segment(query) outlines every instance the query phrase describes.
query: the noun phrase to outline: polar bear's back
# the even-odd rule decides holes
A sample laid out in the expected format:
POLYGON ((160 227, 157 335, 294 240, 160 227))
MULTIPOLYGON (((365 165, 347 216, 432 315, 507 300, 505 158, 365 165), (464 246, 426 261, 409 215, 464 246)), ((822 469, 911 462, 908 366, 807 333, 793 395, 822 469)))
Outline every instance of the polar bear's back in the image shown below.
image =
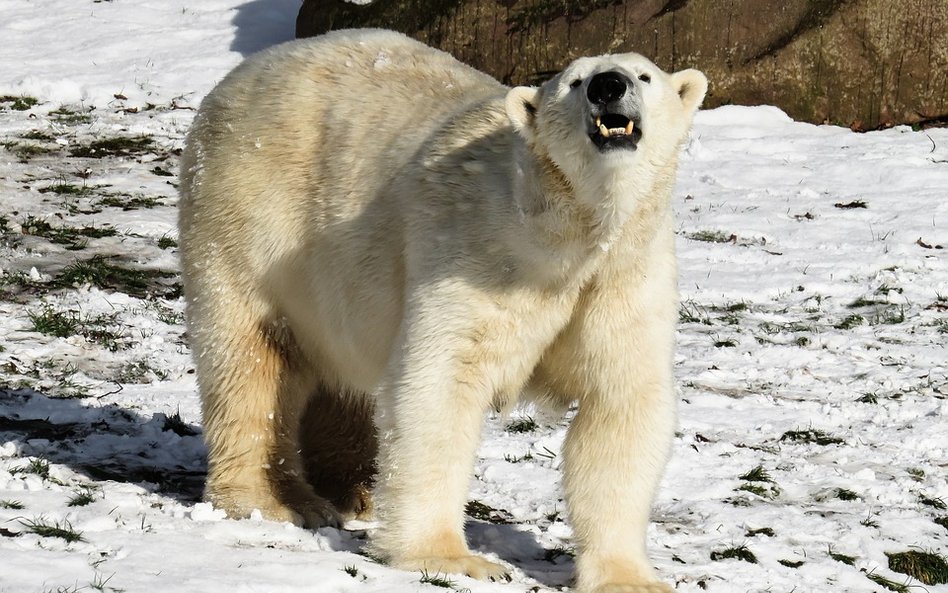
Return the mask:
POLYGON ((212 236, 221 248, 249 258, 231 263, 240 268, 268 263, 256 253, 277 257, 319 231, 321 225, 357 217, 368 202, 384 197, 392 183, 437 130, 454 116, 488 97, 502 96, 505 88, 492 78, 443 53, 395 32, 371 29, 338 31, 317 38, 288 42, 252 56, 225 77, 203 102, 188 138, 181 169, 181 225, 183 234, 194 230, 203 236, 212 236), (272 237, 281 237, 281 244, 272 245, 272 237), (213 231, 198 228, 214 225, 213 231))
POLYGON ((182 169, 183 193, 186 203, 192 193, 200 193, 201 202, 219 196, 222 202, 212 205, 216 209, 248 199, 259 205, 259 193, 274 195, 268 206, 299 208, 297 201, 304 198, 320 210, 307 219, 344 215, 347 208, 361 208, 363 201, 374 198, 447 120, 488 97, 503 95, 504 87, 491 77, 461 63, 449 55, 389 30, 341 30, 316 38, 288 42, 254 55, 229 74, 205 99, 191 134, 182 169))

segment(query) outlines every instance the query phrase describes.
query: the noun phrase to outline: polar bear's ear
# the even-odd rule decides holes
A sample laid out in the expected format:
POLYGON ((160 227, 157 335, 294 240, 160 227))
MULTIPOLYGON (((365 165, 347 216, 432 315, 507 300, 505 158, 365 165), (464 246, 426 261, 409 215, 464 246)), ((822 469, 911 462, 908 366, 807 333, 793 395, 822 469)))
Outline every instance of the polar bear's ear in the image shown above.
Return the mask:
POLYGON ((505 106, 506 112, 515 130, 529 140, 534 138, 535 121, 538 105, 539 90, 534 87, 521 87, 512 88, 506 95, 505 106))
POLYGON ((707 91, 708 83, 707 79, 703 73, 694 69, 687 69, 675 73, 671 75, 672 84, 682 101, 686 109, 690 111, 696 110, 701 103, 707 91))

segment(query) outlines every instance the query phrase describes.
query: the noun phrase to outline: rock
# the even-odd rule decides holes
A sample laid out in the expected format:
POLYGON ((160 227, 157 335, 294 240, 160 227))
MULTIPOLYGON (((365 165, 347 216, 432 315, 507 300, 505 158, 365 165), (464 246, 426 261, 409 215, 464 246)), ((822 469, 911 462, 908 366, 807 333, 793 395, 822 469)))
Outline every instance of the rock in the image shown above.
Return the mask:
POLYGON ((865 129, 896 124, 948 124, 948 3, 944 0, 572 0, 378 0, 366 6, 341 0, 305 0, 297 18, 298 38, 347 27, 379 27, 396 29, 444 50, 509 84, 538 83, 578 56, 637 50, 668 71, 693 66, 706 72, 712 84, 705 106, 774 104, 798 120, 835 123, 865 129))

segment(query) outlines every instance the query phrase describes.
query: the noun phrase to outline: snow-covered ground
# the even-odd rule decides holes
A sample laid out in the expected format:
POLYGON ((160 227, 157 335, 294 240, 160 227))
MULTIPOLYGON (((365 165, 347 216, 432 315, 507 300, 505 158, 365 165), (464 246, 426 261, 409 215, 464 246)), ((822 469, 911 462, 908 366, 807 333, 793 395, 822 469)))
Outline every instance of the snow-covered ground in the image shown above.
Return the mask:
MULTIPOLYGON (((0 28, 0 459, 0 593, 60 591, 438 591, 439 584, 476 593, 546 591, 568 587, 573 563, 556 468, 567 419, 527 415, 489 421, 471 492, 471 544, 513 566, 514 582, 496 585, 453 576, 448 584, 387 568, 360 554, 368 524, 312 532, 262 520, 231 521, 199 500, 205 466, 198 401, 184 329, 175 251, 175 173, 181 143, 199 100, 243 55, 291 37, 298 0, 226 0, 184 1, 4 0, 0 28)), ((683 159, 675 206, 678 213, 682 303, 677 370, 681 396, 679 438, 654 511, 650 542, 658 572, 682 592, 885 592, 879 576, 919 591, 948 592, 948 585, 924 586, 888 568, 887 553, 921 550, 948 555, 948 265, 948 130, 899 128, 865 134, 794 122, 774 107, 727 107, 701 113, 683 159)))

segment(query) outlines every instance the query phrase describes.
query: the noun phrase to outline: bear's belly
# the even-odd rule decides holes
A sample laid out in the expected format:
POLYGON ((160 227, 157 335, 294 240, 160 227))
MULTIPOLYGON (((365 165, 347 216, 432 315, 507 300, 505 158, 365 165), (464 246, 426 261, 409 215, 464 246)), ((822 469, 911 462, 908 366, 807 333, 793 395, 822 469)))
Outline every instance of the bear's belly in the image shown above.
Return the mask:
POLYGON ((299 346, 318 374, 325 379, 364 393, 373 393, 381 379, 395 343, 402 317, 402 297, 400 288, 394 278, 375 278, 376 284, 359 286, 352 283, 352 278, 344 278, 330 270, 322 270, 304 283, 299 283, 294 291, 285 293, 280 304, 281 311, 299 346))

